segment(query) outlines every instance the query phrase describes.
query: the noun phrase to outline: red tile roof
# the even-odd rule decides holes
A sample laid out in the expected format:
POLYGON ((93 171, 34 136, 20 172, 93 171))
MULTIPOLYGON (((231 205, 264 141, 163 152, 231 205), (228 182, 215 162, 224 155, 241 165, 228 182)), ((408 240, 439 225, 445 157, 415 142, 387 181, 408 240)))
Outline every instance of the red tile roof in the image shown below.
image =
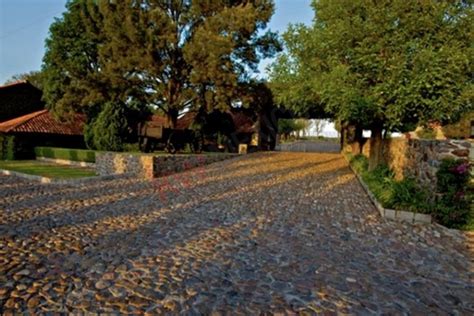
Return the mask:
POLYGON ((0 123, 0 132, 7 133, 41 133, 50 134, 73 135, 83 135, 83 128, 85 120, 84 116, 79 114, 75 114, 73 122, 61 122, 55 119, 48 110, 42 110, 40 111, 34 112, 11 120, 0 123))

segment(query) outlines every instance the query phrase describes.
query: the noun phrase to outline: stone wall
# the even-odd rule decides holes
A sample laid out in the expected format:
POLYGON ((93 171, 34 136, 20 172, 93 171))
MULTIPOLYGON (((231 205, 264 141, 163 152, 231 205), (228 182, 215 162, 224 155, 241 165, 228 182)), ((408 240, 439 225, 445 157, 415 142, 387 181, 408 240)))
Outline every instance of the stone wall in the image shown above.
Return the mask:
POLYGON ((474 120, 474 111, 472 111, 464 115, 458 123, 450 125, 446 125, 441 128, 442 130, 443 135, 448 138, 470 138, 471 136, 471 124, 474 120))
POLYGON ((237 156, 236 154, 214 154, 192 155, 163 155, 141 154, 117 153, 111 152, 96 153, 96 169, 98 174, 102 176, 116 174, 127 174, 144 178, 150 179, 186 170, 237 156))
MULTIPOLYGON (((463 159, 468 160, 470 155, 471 145, 470 141, 460 140, 425 140, 417 139, 393 138, 384 141, 384 158, 389 167, 395 172, 395 178, 399 180, 405 177, 414 177, 422 184, 433 189, 436 185, 436 173, 442 160, 446 158, 463 159)), ((370 141, 366 140, 361 151, 364 155, 368 156, 370 151, 370 141)), ((352 152, 358 146, 345 146, 345 152, 352 152)))

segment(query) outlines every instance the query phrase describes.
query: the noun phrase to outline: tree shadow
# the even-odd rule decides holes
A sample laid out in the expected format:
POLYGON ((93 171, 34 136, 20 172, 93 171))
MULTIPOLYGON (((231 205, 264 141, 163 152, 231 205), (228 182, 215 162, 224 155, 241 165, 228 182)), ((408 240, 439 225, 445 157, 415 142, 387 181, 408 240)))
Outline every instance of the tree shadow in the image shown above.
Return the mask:
MULTIPOLYGON (((251 228, 268 222, 269 218, 262 210, 252 211, 252 198, 246 203, 236 205, 232 203, 234 213, 232 217, 220 210, 228 204, 231 197, 182 206, 181 202, 175 202, 179 206, 168 209, 164 208, 158 209, 153 202, 139 211, 133 212, 119 210, 117 214, 101 214, 101 219, 106 219, 103 226, 109 228, 105 233, 97 235, 91 229, 96 229, 100 219, 96 217, 91 217, 84 221, 77 220, 64 226, 54 226, 45 231, 33 233, 35 240, 41 239, 45 244, 54 245, 48 255, 43 257, 39 265, 50 268, 49 276, 57 276, 64 272, 70 281, 69 277, 81 279, 89 291, 95 291, 94 284, 87 281, 91 276, 97 276, 100 272, 92 272, 96 266, 106 266, 111 265, 115 268, 120 264, 126 264, 132 275, 138 271, 135 266, 137 262, 150 260, 147 251, 155 252, 157 248, 162 252, 161 260, 167 261, 178 246, 183 252, 187 244, 198 243, 194 247, 202 248, 211 243, 215 243, 202 253, 201 257, 219 252, 220 241, 234 239, 241 235, 243 230, 246 237, 251 233, 251 228), (68 235, 78 234, 82 231, 89 232, 86 236, 87 242, 83 245, 75 241, 57 242, 68 235), (127 214, 126 223, 121 229, 114 228, 115 217, 127 214), (149 214, 153 214, 151 221, 141 220, 140 215, 145 217, 149 214), (206 241, 201 245, 201 235, 206 241), (146 240, 144 249, 142 244, 146 240), (61 249, 57 251, 52 249, 61 249)), ((206 274, 219 267, 218 261, 209 260, 200 272, 204 273, 203 277, 211 278, 206 274)), ((22 245, 28 245, 31 237, 25 236, 5 236, 22 245)), ((122 279, 123 284, 132 284, 137 290, 144 289, 143 284, 131 283, 128 277, 122 279)), ((246 242, 240 249, 252 250, 252 242, 246 242)), ((29 276, 34 279, 43 277, 39 274, 37 265, 36 272, 29 276)), ((247 192, 237 192, 233 194, 244 196, 251 194, 247 192)), ((142 207, 146 199, 135 201, 142 207)), ((56 220, 67 222, 72 219, 67 217, 56 220)), ((27 259, 23 265, 28 267, 32 263, 27 259)), ((170 280, 168 286, 176 284, 176 280, 170 280)), ((253 191, 252 196, 258 196, 260 191, 253 191)), ((303 179, 293 180, 294 184, 303 179)), ((189 257, 189 262, 193 261, 193 256, 189 257)), ((117 205, 108 205, 111 209, 117 205)), ((222 280, 220 275, 215 280, 222 280)), ((167 272, 169 279, 173 276, 167 272)), ((97 306, 102 304, 96 301, 97 306)))
MULTIPOLYGON (((49 276, 53 286, 45 292, 58 306, 46 301, 44 306, 58 312, 88 312, 139 313, 149 308, 154 313, 173 313, 173 303, 185 313, 209 314, 213 312, 256 314, 265 311, 299 312, 321 310, 368 312, 381 295, 389 298, 388 302, 420 303, 422 307, 432 308, 437 301, 446 302, 444 297, 419 298, 420 287, 410 281, 414 275, 432 277, 432 283, 425 283, 425 277, 419 277, 426 293, 435 293, 440 287, 459 297, 467 295, 459 285, 467 282, 453 270, 441 280, 442 269, 431 269, 441 253, 419 246, 404 245, 402 240, 381 236, 378 228, 393 231, 394 226, 374 217, 377 213, 344 160, 340 160, 333 168, 308 163, 304 168, 300 166, 274 171, 280 174, 255 182, 251 176, 245 176, 245 182, 254 186, 236 188, 224 181, 212 182, 207 185, 184 188, 182 192, 169 191, 167 203, 152 194, 152 184, 147 185, 143 194, 133 199, 78 209, 78 215, 91 210, 90 217, 56 217, 56 225, 35 233, 16 237, 1 235, 8 253, 28 251, 32 252, 16 270, 27 268, 32 272, 28 277, 37 283, 49 276), (110 271, 114 278, 114 291, 125 295, 115 298, 109 288, 97 289, 95 281, 110 271), (430 260, 430 266, 416 265, 406 259, 415 255, 430 260), (64 283, 64 295, 57 295, 56 289, 60 290, 64 283), (452 278, 453 283, 446 284, 447 277, 452 278), (89 302, 87 307, 79 308, 85 301, 89 302), (49 272, 39 272, 45 266, 49 272)), ((387 312, 397 312, 396 307, 387 304, 387 312)))

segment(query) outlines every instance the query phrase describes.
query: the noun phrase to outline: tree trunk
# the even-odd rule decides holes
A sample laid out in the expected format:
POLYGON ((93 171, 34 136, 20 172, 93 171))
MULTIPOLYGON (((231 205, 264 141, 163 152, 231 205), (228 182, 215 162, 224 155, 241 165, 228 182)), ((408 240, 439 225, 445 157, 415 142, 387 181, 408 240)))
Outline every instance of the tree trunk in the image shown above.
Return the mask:
POLYGON ((373 171, 375 168, 383 163, 383 140, 382 133, 383 129, 381 124, 377 124, 372 127, 371 132, 370 144, 369 167, 369 171, 373 171))
POLYGON ((363 128, 358 125, 356 125, 355 130, 355 141, 358 145, 357 152, 357 154, 362 154, 363 150, 363 128))
POLYGON ((178 113, 179 115, 178 110, 172 109, 170 109, 167 114, 167 118, 168 122, 167 122, 170 128, 176 128, 177 125, 178 113))
POLYGON ((346 140, 346 127, 345 123, 341 121, 340 124, 340 151, 343 153, 346 140))

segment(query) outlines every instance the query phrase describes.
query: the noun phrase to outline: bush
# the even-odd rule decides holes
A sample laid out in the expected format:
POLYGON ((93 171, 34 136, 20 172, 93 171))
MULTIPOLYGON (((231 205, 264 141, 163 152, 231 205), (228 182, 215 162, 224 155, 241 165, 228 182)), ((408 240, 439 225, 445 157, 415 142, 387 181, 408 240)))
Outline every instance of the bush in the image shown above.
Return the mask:
POLYGON ((399 181, 395 180, 393 172, 385 165, 380 166, 370 172, 368 170, 368 159, 363 155, 360 154, 353 157, 350 161, 351 165, 354 169, 362 178, 376 198, 385 208, 407 210, 415 212, 427 213, 431 211, 430 196, 427 190, 419 186, 414 179, 408 178, 399 181))
POLYGON ((419 138, 424 139, 436 139, 436 131, 432 128, 428 127, 424 127, 416 132, 419 138))
POLYGON ((117 104, 109 102, 104 105, 104 109, 99 114, 96 119, 92 120, 86 127, 85 134, 85 139, 88 147, 99 150, 116 151, 123 151, 124 141, 126 137, 128 127, 124 108, 117 104))
POLYGON ((0 134, 0 160, 11 160, 27 158, 31 158, 32 155, 31 148, 29 152, 18 138, 12 135, 4 135, 0 134))
POLYGON ((364 173, 368 170, 368 160, 364 155, 360 154, 359 154, 355 156, 354 156, 350 159, 350 163, 352 167, 356 170, 358 174, 362 175, 364 173))
POLYGON ((437 185, 438 197, 436 205, 434 209, 433 216, 442 224, 446 226, 456 228, 466 224, 469 220, 472 202, 472 196, 469 192, 470 172, 470 166, 468 162, 462 160, 446 159, 442 161, 437 173, 437 185))
POLYGON ((413 212, 430 213, 432 209, 432 206, 430 200, 430 195, 428 190, 422 187, 412 178, 406 178, 400 181, 392 181, 391 186, 390 196, 388 199, 387 207, 411 211, 413 212))
POLYGON ((434 198, 434 194, 422 187, 412 178, 406 178, 400 181, 395 180, 392 173, 387 166, 380 166, 370 173, 368 170, 368 162, 366 157, 362 155, 358 155, 351 158, 350 162, 355 171, 360 175, 371 191, 383 207, 401 210, 431 214, 438 222, 448 227, 454 228, 458 228, 469 222, 471 213, 472 201, 473 194, 469 190, 470 175, 470 167, 468 162, 460 160, 448 159, 442 162, 437 173, 437 188, 438 198, 434 198))
POLYGON ((42 157, 54 159, 60 159, 76 161, 95 163, 95 151, 91 150, 73 149, 64 148, 44 147, 35 147, 35 153, 37 157, 42 157))

